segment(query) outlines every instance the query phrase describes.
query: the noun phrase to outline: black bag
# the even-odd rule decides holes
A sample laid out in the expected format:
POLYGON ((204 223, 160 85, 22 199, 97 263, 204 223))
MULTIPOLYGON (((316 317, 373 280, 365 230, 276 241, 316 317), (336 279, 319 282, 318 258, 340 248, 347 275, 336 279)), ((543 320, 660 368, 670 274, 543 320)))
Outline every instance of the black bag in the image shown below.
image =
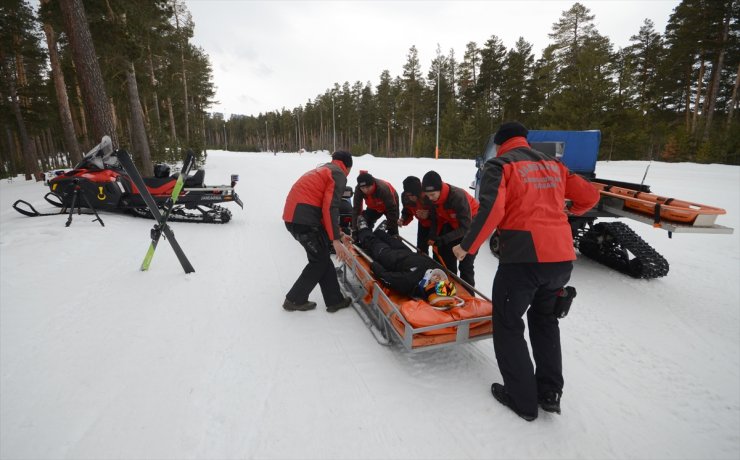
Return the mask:
POLYGON ((576 297, 577 293, 575 288, 570 286, 566 286, 559 291, 557 295, 557 299, 555 303, 554 314, 556 317, 561 319, 566 317, 568 315, 573 299, 576 297))

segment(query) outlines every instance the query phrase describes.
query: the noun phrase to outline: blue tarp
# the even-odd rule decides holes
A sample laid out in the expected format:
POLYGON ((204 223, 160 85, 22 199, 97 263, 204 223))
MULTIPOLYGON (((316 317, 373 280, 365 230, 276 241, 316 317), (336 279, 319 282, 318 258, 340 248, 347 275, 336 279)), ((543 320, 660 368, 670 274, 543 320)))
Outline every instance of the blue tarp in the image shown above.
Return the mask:
POLYGON ((577 131, 531 130, 527 136, 528 142, 564 142, 564 148, 562 160, 568 168, 575 172, 582 173, 594 173, 599 149, 601 136, 600 130, 577 131))

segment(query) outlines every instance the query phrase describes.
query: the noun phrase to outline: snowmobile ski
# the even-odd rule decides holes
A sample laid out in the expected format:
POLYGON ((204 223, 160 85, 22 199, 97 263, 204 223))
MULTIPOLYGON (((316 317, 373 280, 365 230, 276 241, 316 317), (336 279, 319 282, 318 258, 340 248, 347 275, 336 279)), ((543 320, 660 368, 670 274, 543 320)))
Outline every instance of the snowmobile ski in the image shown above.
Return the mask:
MULTIPOLYGON (((153 252, 156 247, 159 237, 163 234, 170 244, 183 268, 186 273, 191 273, 195 271, 193 267, 182 250, 166 220, 174 204, 174 202, 169 205, 163 216, 156 202, 147 188, 142 177, 133 162, 129 154, 124 150, 118 150, 117 155, 121 165, 129 176, 138 190, 140 195, 146 204, 150 212, 157 222, 151 232, 152 244, 145 258, 144 263, 148 260, 151 262, 149 251, 153 252)), ((183 169, 191 167, 193 162, 192 153, 189 152, 184 164, 183 169)), ((177 178, 181 190, 185 175, 181 173, 177 178)), ((172 199, 176 200, 180 190, 173 190, 172 199)), ((142 263, 141 270, 144 271, 148 269, 148 265, 142 263)))

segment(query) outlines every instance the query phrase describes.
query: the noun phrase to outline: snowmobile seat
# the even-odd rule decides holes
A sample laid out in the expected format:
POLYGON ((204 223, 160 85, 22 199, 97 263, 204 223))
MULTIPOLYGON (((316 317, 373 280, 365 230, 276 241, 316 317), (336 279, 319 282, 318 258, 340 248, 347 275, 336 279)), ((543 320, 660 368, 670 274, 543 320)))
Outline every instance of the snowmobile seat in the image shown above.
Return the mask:
POLYGON ((337 270, 341 285, 354 301, 352 306, 371 330, 377 341, 383 344, 400 342, 407 351, 414 352, 469 342, 492 337, 492 302, 477 297, 457 282, 457 296, 464 300, 464 305, 446 310, 439 310, 422 300, 409 297, 385 287, 372 273, 369 262, 361 256, 354 246, 342 244, 336 258, 343 262, 337 270))
POLYGON ((186 178, 184 186, 187 188, 200 188, 204 187, 204 180, 205 172, 203 169, 199 169, 193 175, 186 178))
POLYGON ((146 186, 150 189, 157 189, 161 187, 170 182, 175 182, 176 178, 171 176, 169 177, 144 177, 143 179, 146 186))

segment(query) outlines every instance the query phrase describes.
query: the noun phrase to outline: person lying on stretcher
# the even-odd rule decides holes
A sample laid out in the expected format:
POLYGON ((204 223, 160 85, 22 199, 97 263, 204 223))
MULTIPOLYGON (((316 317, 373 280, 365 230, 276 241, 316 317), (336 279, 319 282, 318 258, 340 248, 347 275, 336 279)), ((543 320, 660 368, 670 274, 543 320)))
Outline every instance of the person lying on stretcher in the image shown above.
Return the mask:
POLYGON ((423 299, 433 307, 439 309, 447 309, 464 304, 464 300, 456 296, 456 288, 454 282, 450 281, 446 273, 438 267, 437 263, 428 257, 414 252, 399 240, 392 237, 382 228, 373 232, 358 218, 358 231, 355 237, 356 242, 373 259, 371 269, 375 276, 386 286, 400 293, 411 297, 423 299))

